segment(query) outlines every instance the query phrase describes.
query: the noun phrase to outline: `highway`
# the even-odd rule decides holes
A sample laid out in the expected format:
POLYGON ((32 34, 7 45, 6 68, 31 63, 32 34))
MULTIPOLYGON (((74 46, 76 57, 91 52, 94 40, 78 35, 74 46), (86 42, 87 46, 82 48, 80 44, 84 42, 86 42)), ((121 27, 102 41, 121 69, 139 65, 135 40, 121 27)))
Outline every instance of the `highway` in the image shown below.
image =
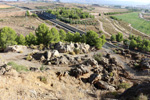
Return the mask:
POLYGON ((57 20, 56 18, 53 18, 48 15, 48 13, 40 13, 38 14, 37 14, 39 18, 49 20, 54 23, 60 25, 60 26, 65 28, 74 33, 77 32, 79 32, 81 34, 85 34, 85 32, 81 30, 67 24, 57 20))

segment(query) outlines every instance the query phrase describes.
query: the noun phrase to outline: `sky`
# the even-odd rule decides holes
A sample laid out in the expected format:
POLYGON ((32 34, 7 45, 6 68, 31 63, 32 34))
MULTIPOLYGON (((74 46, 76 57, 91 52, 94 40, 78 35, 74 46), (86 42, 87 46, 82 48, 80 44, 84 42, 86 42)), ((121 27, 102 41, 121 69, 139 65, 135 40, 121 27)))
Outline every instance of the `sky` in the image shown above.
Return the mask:
POLYGON ((88 3, 101 4, 107 4, 120 5, 145 5, 150 4, 150 0, 59 0, 63 2, 68 2, 81 3, 88 3))

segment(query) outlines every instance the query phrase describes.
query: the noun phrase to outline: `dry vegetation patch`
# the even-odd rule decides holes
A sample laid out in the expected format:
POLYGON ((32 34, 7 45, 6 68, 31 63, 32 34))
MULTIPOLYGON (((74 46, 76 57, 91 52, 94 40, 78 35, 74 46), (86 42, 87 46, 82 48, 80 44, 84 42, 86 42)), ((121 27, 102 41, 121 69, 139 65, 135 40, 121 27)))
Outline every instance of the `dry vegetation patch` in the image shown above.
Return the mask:
POLYGON ((12 6, 6 5, 0 5, 0 9, 9 8, 13 7, 12 6))
MULTIPOLYGON (((31 17, 27 17, 21 16, 23 17, 1 17, 0 20, 0 26, 1 24, 0 28, 7 26, 12 28, 17 32, 15 33, 26 35, 30 33, 31 32, 33 32, 34 33, 36 28, 37 28, 39 24, 44 23, 42 22, 36 18, 31 17)), ((51 28, 53 26, 49 25, 47 25, 51 28)))

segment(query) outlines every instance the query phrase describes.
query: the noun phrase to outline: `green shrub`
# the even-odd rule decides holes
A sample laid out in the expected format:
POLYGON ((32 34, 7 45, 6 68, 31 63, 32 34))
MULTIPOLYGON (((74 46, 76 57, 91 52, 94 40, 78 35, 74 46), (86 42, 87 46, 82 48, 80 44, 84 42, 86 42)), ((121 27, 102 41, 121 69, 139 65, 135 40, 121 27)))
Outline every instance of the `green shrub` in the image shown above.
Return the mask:
POLYGON ((26 11, 26 16, 30 16, 30 12, 28 11, 26 11))
POLYGON ((80 49, 75 48, 74 50, 75 54, 80 54, 80 49))
POLYGON ((43 50, 45 48, 44 44, 40 44, 39 46, 39 50, 43 50))
POLYGON ((8 65, 12 66, 12 68, 19 72, 24 71, 28 71, 27 67, 22 65, 19 65, 14 62, 9 62, 8 65))
POLYGON ((37 14, 33 13, 32 16, 33 17, 38 17, 37 14))
POLYGON ((69 54, 73 55, 77 55, 76 54, 73 50, 73 52, 69 52, 69 54))
POLYGON ((43 64, 40 68, 40 72, 41 71, 45 70, 45 66, 43 64))
POLYGON ((37 49, 37 46, 36 46, 32 44, 30 46, 31 49, 37 49))
POLYGON ((23 53, 23 51, 19 51, 18 53, 23 53))
POLYGON ((47 84, 47 78, 44 76, 39 76, 36 78, 40 79, 40 81, 46 84, 47 84))
POLYGON ((29 61, 31 61, 33 59, 32 56, 34 54, 28 54, 25 59, 29 61))
POLYGON ((113 77, 114 74, 112 73, 114 72, 110 72, 110 77, 113 77))
POLYGON ((102 59, 102 54, 100 53, 93 55, 93 58, 98 62, 100 62, 102 59))
POLYGON ((113 34, 111 37, 111 41, 116 41, 116 36, 113 34))
POLYGON ((116 36, 117 43, 118 42, 119 42, 123 41, 123 34, 122 33, 118 33, 116 36))
POLYGON ((130 84, 128 83, 121 83, 120 85, 119 83, 119 87, 118 85, 119 89, 123 89, 121 88, 126 89, 130 88, 130 84))

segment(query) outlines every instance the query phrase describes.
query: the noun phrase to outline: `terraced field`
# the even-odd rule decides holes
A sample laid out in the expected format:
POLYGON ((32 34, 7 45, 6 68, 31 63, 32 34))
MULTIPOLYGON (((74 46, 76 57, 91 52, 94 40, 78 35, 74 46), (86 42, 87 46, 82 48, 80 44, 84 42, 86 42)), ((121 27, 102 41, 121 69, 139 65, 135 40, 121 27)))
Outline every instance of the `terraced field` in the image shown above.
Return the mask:
POLYGON ((150 22, 140 18, 139 17, 138 13, 139 14, 138 12, 135 12, 126 14, 118 15, 114 16, 118 18, 118 19, 122 19, 122 20, 131 24, 133 28, 134 27, 136 29, 149 35, 150 33, 150 22))

